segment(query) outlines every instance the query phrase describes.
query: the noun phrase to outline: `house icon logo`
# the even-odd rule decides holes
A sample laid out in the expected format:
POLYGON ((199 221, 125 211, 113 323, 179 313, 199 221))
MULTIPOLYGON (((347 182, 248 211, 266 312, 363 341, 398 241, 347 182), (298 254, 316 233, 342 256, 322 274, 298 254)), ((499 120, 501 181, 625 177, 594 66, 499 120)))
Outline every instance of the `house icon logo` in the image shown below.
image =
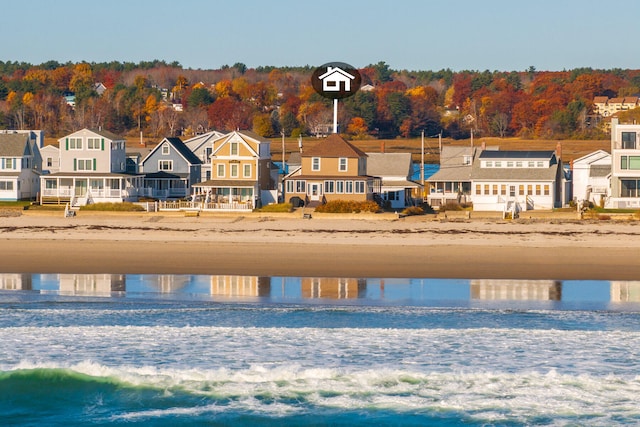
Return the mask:
POLYGON ((359 72, 355 68, 348 64, 340 62, 331 62, 323 65, 317 68, 314 72, 311 79, 312 85, 318 94, 324 97, 332 99, 341 99, 351 96, 357 92, 361 83, 361 77, 359 72))

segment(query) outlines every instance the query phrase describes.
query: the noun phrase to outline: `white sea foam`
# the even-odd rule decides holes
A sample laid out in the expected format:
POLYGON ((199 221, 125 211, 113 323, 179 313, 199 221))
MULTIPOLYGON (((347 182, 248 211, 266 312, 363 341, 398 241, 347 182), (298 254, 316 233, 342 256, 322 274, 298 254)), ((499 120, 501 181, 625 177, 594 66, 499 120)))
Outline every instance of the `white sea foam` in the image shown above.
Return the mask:
POLYGON ((173 393, 185 393, 221 402, 189 408, 180 407, 132 412, 121 416, 125 418, 150 418, 177 415, 246 411, 274 416, 281 416, 304 411, 309 407, 339 410, 378 409, 400 413, 457 412, 479 420, 526 420, 533 416, 555 419, 589 417, 601 426, 616 419, 637 421, 640 414, 635 402, 640 390, 640 378, 626 379, 612 375, 600 377, 585 375, 564 375, 552 370, 546 373, 526 372, 512 374, 497 372, 471 373, 454 372, 440 373, 428 373, 394 369, 306 369, 293 364, 290 368, 255 366, 244 370, 232 371, 224 368, 207 370, 189 369, 163 369, 153 366, 138 366, 111 367, 88 361, 75 364, 36 363, 20 362, 14 369, 62 368, 93 376, 116 380, 124 386, 149 387, 173 393))

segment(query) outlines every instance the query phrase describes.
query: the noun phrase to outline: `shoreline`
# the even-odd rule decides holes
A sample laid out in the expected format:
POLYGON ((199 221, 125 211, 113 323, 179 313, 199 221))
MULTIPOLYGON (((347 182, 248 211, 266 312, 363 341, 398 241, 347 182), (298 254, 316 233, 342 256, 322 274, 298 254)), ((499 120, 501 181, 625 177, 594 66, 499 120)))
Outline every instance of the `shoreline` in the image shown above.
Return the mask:
POLYGON ((72 219, 49 215, 25 215, 0 218, 0 273, 103 273, 126 274, 213 274, 263 276, 378 278, 544 279, 561 280, 635 280, 640 278, 640 267, 635 255, 640 247, 640 228, 637 222, 582 222, 570 221, 518 222, 479 220, 440 222, 417 217, 387 220, 277 218, 265 216, 231 216, 190 218, 155 214, 107 215, 80 215, 72 219))

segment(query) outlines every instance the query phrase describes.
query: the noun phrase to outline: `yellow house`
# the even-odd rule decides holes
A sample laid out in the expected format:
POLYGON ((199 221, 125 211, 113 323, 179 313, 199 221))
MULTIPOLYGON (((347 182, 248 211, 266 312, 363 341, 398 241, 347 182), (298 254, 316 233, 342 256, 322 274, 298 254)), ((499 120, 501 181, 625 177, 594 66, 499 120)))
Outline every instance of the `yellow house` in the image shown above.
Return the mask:
POLYGON ((367 155, 362 151, 336 134, 331 134, 327 138, 301 154, 301 166, 287 175, 284 179, 285 191, 285 200, 299 206, 303 201, 305 205, 318 205, 334 200, 347 200, 360 201, 373 200, 374 187, 380 187, 380 180, 366 174, 367 166, 367 155))
POLYGON ((250 210, 260 203, 263 191, 270 191, 275 189, 275 181, 271 175, 271 164, 270 141, 250 131, 235 131, 213 140, 211 150, 211 179, 204 182, 193 185, 197 195, 205 199, 206 209, 219 210, 250 210))

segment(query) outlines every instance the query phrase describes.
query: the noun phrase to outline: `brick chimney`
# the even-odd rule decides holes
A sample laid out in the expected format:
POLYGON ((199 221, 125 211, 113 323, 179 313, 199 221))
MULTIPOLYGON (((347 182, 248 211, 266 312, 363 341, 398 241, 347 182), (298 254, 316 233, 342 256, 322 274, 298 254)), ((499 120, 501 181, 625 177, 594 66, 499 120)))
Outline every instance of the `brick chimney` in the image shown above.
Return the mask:
POLYGON ((381 141, 380 146, 380 153, 385 153, 385 142, 383 141, 381 141))

